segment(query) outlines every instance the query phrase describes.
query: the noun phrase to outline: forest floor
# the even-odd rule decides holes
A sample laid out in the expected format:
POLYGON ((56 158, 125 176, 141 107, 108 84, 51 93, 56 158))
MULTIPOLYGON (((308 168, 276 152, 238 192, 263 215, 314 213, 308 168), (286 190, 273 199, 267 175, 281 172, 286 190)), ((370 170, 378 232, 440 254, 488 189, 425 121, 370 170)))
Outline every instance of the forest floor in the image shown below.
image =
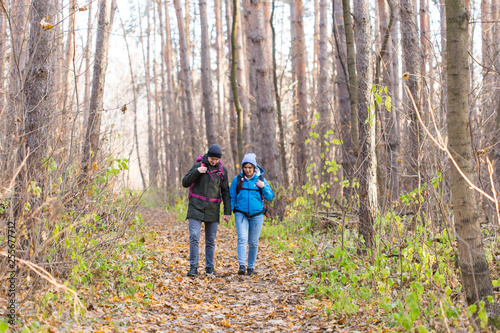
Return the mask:
POLYGON ((219 225, 216 243, 216 272, 219 277, 213 278, 204 274, 204 233, 203 228, 200 246, 200 276, 193 278, 187 277, 189 249, 187 223, 177 221, 175 216, 160 209, 140 209, 147 232, 155 231, 157 236, 145 239, 144 247, 147 258, 145 267, 141 271, 143 284, 149 284, 151 291, 147 293, 137 293, 131 297, 123 293, 116 292, 116 287, 105 286, 97 281, 92 288, 88 287, 77 291, 86 304, 87 312, 77 323, 69 315, 67 302, 62 311, 57 311, 58 304, 46 306, 47 313, 24 307, 23 325, 38 322, 28 332, 213 332, 270 332, 275 331, 298 332, 384 332, 395 331, 378 326, 379 321, 371 316, 369 306, 350 318, 324 315, 325 302, 306 295, 307 281, 310 277, 297 267, 287 253, 273 252, 265 241, 261 241, 256 266, 257 276, 237 276, 238 265, 236 251, 237 237, 235 229, 219 225))

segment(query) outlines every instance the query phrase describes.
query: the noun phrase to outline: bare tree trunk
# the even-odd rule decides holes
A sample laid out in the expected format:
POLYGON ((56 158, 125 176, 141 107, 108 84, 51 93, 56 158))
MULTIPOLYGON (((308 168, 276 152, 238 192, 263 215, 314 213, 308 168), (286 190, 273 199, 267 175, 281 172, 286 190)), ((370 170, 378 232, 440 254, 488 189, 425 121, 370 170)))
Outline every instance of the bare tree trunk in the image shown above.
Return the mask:
MULTIPOLYGON (((169 125, 168 129, 169 139, 169 143, 178 145, 182 139, 181 135, 177 133, 177 129, 181 128, 178 122, 180 117, 178 116, 179 109, 176 105, 176 101, 174 93, 174 73, 172 60, 174 56, 172 48, 172 41, 170 29, 170 23, 168 1, 165 1, 164 5, 165 13, 165 33, 166 39, 164 59, 166 68, 167 84, 168 89, 167 92, 167 104, 169 107, 169 125)), ((169 169, 172 174, 174 174, 175 168, 174 162, 170 158, 172 151, 169 146, 165 153, 170 163, 172 163, 169 169)), ((181 167, 180 159, 176 159, 177 167, 180 171, 181 167)))
MULTIPOLYGON (((420 46, 417 28, 416 13, 416 3, 412 0, 401 0, 401 28, 403 55, 405 66, 404 70, 407 74, 407 84, 410 89, 411 94, 416 103, 416 107, 421 111, 421 72, 420 51, 420 46)), ((407 160, 408 164, 408 171, 406 185, 406 191, 412 190, 420 186, 420 158, 419 156, 421 135, 420 134, 420 126, 414 109, 411 105, 411 97, 407 95, 405 105, 407 105, 406 110, 410 124, 408 132, 409 143, 407 160)))
POLYGON ((225 92, 224 88, 225 80, 224 51, 222 21, 221 0, 214 0, 215 19, 216 39, 215 43, 217 64, 217 109, 216 126, 219 130, 216 134, 216 141, 222 143, 225 138, 225 132, 223 115, 225 110, 225 92))
POLYGON ((262 165, 266 171, 269 179, 277 184, 281 184, 281 175, 276 138, 275 109, 274 102, 272 80, 272 68, 271 53, 268 48, 269 44, 267 38, 265 26, 269 22, 265 20, 262 2, 251 2, 249 7, 251 12, 249 21, 250 25, 247 30, 251 41, 251 59, 250 63, 255 67, 256 79, 258 83, 257 100, 258 112, 260 121, 259 125, 261 132, 262 157, 260 159, 262 165))
POLYGON ((335 55, 336 67, 339 68, 339 74, 336 78, 336 83, 339 103, 339 109, 340 127, 342 142, 342 162, 343 180, 350 182, 343 187, 343 197, 349 201, 353 200, 353 176, 356 160, 351 139, 351 118, 350 97, 348 88, 349 76, 345 59, 345 55, 346 43, 344 38, 346 35, 344 29, 342 0, 334 0, 333 5, 334 6, 332 16, 334 21, 333 26, 335 38, 336 51, 335 55))
POLYGON ((347 63, 349 80, 348 81, 348 87, 351 110, 351 141, 354 154, 357 155, 359 144, 358 112, 358 87, 356 71, 356 57, 353 31, 350 4, 350 0, 342 0, 344 24, 346 43, 347 63))
POLYGON ((321 0, 320 3, 319 13, 320 17, 319 24, 319 62, 318 73, 319 79, 318 83, 317 100, 319 115, 319 130, 321 149, 321 158, 322 162, 320 166, 321 174, 321 182, 329 185, 330 181, 330 177, 327 171, 328 167, 326 163, 330 160, 329 145, 329 141, 327 131, 332 128, 332 114, 329 101, 329 93, 330 89, 328 80, 329 76, 328 51, 328 45, 327 18, 328 5, 327 0, 321 0))
POLYGON ((147 186, 143 172, 139 149, 138 135, 137 128, 137 87, 134 74, 133 68, 133 64, 128 42, 125 28, 123 22, 120 22, 123 30, 123 34, 126 46, 129 63, 129 67, 131 79, 132 88, 133 96, 133 100, 132 105, 133 103, 134 121, 134 138, 139 170, 141 177, 143 188, 144 190, 147 186))
POLYGON ((182 81, 186 98, 186 120, 188 124, 184 124, 189 133, 190 141, 186 142, 190 145, 189 149, 192 159, 195 155, 195 150, 196 146, 194 121, 192 96, 191 85, 191 71, 189 65, 189 55, 187 47, 187 43, 181 5, 180 7, 180 0, 174 0, 174 4, 176 11, 177 20, 179 29, 179 38, 180 54, 182 70, 182 81))
POLYGON ((87 37, 87 44, 85 50, 85 74, 84 95, 84 99, 83 103, 84 107, 83 120, 83 128, 87 128, 88 124, 89 113, 90 105, 90 89, 91 83, 90 85, 91 71, 91 60, 92 38, 92 1, 88 5, 88 14, 87 37))
POLYGON ((214 114, 214 103, 211 74, 210 45, 209 29, 207 19, 206 0, 199 0, 201 31, 201 60, 202 64, 201 75, 203 95, 203 104, 205 112, 205 118, 206 136, 209 146, 216 143, 213 114, 214 114))
POLYGON ((231 72, 231 84, 233 95, 233 101, 235 106, 237 118, 237 137, 238 157, 238 161, 241 161, 243 157, 243 143, 242 139, 243 131, 243 112, 241 104, 239 99, 237 77, 236 79, 238 61, 237 42, 238 29, 239 5, 239 0, 233 0, 233 19, 231 33, 231 49, 232 53, 231 72))
MULTIPOLYGON (((465 292, 468 305, 475 304, 479 309, 479 302, 484 301, 490 323, 498 327, 499 319, 499 310, 496 303, 489 274, 488 265, 483 248, 476 195, 458 171, 457 166, 470 181, 474 178, 473 163, 469 125, 469 111, 468 107, 469 89, 469 57, 468 53, 469 23, 469 10, 465 0, 446 0, 447 48, 447 65, 448 121, 449 149, 458 166, 452 165, 450 170, 452 201, 455 218, 455 227, 456 231, 462 282, 465 292), (492 298, 492 303, 486 298, 492 298)), ((476 311, 473 317, 476 328, 480 328, 476 311)))
POLYGON ((64 72, 63 77, 63 106, 62 110, 63 130, 66 131, 66 123, 70 120, 71 116, 68 115, 68 109, 71 108, 71 101, 68 107, 68 98, 72 99, 67 95, 71 95, 70 82, 74 82, 70 78, 70 69, 72 66, 74 50, 75 19, 75 13, 78 9, 76 0, 71 0, 69 21, 68 34, 66 49, 65 62, 65 66, 61 70, 64 72))
POLYGON ((375 149, 376 143, 376 117, 375 110, 372 106, 372 98, 371 89, 373 81, 373 72, 371 46, 371 39, 372 33, 370 24, 369 7, 368 0, 355 0, 354 5, 356 16, 355 35, 356 33, 356 66, 357 74, 359 78, 358 82, 359 90, 358 111, 360 152, 358 160, 359 166, 359 222, 359 233, 363 238, 367 249, 373 247, 373 226, 378 210, 377 196, 376 157, 375 149))
POLYGON ((50 20, 55 13, 55 5, 54 1, 48 0, 32 0, 32 7, 30 25, 29 52, 29 63, 27 80, 24 88, 25 102, 25 116, 24 120, 25 126, 24 133, 26 139, 25 144, 26 153, 29 154, 26 164, 27 176, 25 185, 32 181, 36 183, 39 187, 44 188, 45 178, 42 166, 43 160, 47 151, 49 151, 48 143, 51 142, 53 109, 52 83, 53 63, 51 59, 54 50, 55 42, 53 32, 41 26, 40 22, 45 18, 50 20))
POLYGON ((306 181, 306 174, 307 154, 305 144, 308 134, 307 113, 307 96, 306 73, 306 64, 307 60, 305 44, 304 27, 303 25, 304 9, 302 0, 293 0, 295 3, 296 16, 294 29, 296 30, 297 39, 293 46, 295 49, 297 58, 295 71, 297 75, 297 95, 298 103, 297 107, 296 132, 297 137, 295 149, 296 154, 297 180, 299 186, 303 185, 306 181))
MULTIPOLYGON (((0 116, 4 115, 5 107, 5 80, 5 53, 7 41, 6 26, 7 15, 0 10, 0 116)), ((1 4, 0 7, 1 9, 1 4)))
POLYGON ((104 84, 108 58, 109 40, 112 23, 110 20, 110 14, 111 0, 100 0, 98 31, 96 39, 96 46, 94 64, 92 86, 92 92, 90 102, 90 108, 88 124, 84 145, 82 163, 85 174, 96 159, 98 153, 101 121, 103 106, 104 84))
POLYGON ((258 144, 258 138, 255 137, 253 129, 255 124, 253 123, 257 120, 251 109, 249 99, 249 94, 253 94, 253 90, 249 92, 248 85, 248 81, 247 54, 245 45, 244 30, 245 26, 242 21, 242 13, 239 7, 238 14, 238 21, 239 19, 241 29, 239 29, 236 38, 236 45, 238 61, 237 62, 237 71, 236 76, 239 88, 239 97, 242 109, 243 127, 242 137, 243 145, 243 149, 253 152, 258 144))
POLYGON ((284 184, 283 184, 285 189, 288 189, 290 183, 287 170, 286 155, 286 151, 284 135, 283 117, 282 113, 280 91, 278 87, 277 69, 276 56, 276 36, 275 29, 273 24, 273 20, 275 9, 275 0, 272 0, 272 10, 271 14, 270 23, 272 31, 272 45, 273 67, 273 79, 276 102, 277 110, 277 114, 279 134, 279 153, 281 160, 281 167, 284 184))
MULTIPOLYGON (((242 162, 238 160, 237 133, 237 120, 236 113, 234 105, 231 82, 229 80, 229 87, 228 91, 232 91, 229 95, 229 121, 230 119, 229 142, 231 151, 231 155, 233 159, 235 168, 234 169, 235 173, 239 173, 240 170, 236 167, 242 162)), ((232 26, 233 8, 231 0, 225 0, 226 16, 226 23, 227 27, 232 26)), ((231 39, 232 33, 231 29, 226 29, 227 31, 226 46, 229 51, 229 59, 232 63, 232 56, 233 58, 231 39)), ((229 66, 230 68, 231 62, 229 66)))

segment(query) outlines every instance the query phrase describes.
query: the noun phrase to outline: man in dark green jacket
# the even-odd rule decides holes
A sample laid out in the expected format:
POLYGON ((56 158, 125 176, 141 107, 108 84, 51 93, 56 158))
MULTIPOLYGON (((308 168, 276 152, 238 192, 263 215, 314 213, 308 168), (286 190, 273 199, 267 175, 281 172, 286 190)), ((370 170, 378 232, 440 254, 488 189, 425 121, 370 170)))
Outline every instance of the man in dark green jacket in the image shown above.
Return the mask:
POLYGON ((222 150, 220 146, 215 144, 210 146, 207 154, 202 157, 201 161, 197 161, 183 178, 182 185, 190 188, 189 193, 189 205, 186 219, 189 219, 190 247, 190 269, 187 276, 196 276, 198 273, 199 249, 199 244, 201 224, 205 222, 205 241, 206 273, 210 275, 216 276, 214 269, 215 240, 220 214, 220 204, 222 200, 224 204, 224 213, 223 220, 229 221, 231 213, 231 209, 227 170, 222 164, 220 160, 222 154, 222 150))

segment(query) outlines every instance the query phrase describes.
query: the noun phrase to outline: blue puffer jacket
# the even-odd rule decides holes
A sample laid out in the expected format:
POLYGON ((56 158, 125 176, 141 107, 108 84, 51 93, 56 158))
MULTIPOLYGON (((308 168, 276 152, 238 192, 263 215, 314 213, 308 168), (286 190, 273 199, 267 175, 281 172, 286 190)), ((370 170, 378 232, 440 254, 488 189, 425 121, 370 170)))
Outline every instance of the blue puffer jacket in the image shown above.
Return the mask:
MULTIPOLYGON (((230 189, 231 203, 231 208, 233 212, 236 206, 238 211, 240 211, 250 216, 256 214, 257 214, 263 210, 263 204, 261 192, 256 184, 260 176, 262 176, 265 171, 259 166, 257 166, 254 174, 249 180, 243 175, 243 171, 233 179, 230 189), (238 178, 243 178, 242 188, 238 194, 237 193, 238 178)), ((267 201, 272 201, 274 196, 273 192, 267 181, 262 177, 265 186, 262 190, 262 194, 267 201)))

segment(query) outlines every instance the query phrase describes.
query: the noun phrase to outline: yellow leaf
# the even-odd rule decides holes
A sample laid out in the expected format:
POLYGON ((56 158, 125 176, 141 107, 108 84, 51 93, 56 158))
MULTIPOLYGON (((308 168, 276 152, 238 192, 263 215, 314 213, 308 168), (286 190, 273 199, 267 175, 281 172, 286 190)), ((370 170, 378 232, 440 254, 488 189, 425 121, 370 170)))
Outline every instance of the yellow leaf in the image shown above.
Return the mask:
POLYGON ((403 75, 403 78, 404 80, 408 80, 410 76, 411 75, 407 72, 406 71, 403 75))
POLYGON ((87 9, 87 5, 81 7, 80 6, 79 11, 86 11, 87 9))
POLYGON ((96 162, 94 162, 92 168, 95 170, 99 169, 98 168, 98 166, 96 162))
POLYGON ((125 103, 121 109, 122 113, 124 114, 127 109, 127 105, 125 103))
POLYGON ((52 30, 50 29, 54 26, 47 21, 49 17, 47 17, 49 16, 45 17, 41 20, 40 25, 43 29, 48 30, 52 30))
POLYGON ((231 326, 224 318, 221 322, 222 325, 226 327, 230 327, 231 326))

